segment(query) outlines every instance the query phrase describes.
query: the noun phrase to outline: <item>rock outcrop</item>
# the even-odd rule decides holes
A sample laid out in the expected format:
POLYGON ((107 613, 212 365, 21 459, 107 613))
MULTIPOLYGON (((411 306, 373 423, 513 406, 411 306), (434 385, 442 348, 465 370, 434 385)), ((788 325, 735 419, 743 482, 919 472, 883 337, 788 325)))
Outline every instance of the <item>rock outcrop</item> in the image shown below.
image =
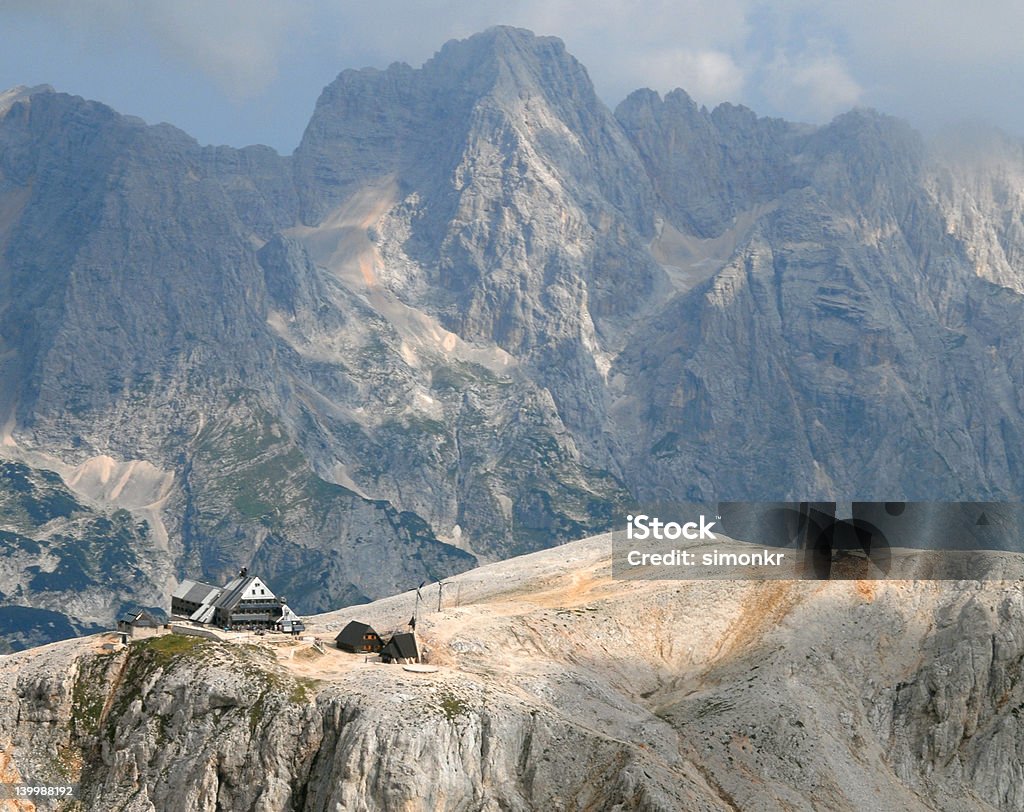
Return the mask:
MULTIPOLYGON (((1021 729, 1015 720, 1023 704, 1024 608, 1017 582, 847 582, 619 581, 611 579, 607 536, 477 569, 451 580, 440 612, 421 607, 418 633, 436 673, 412 673, 328 648, 322 655, 307 644, 219 642, 169 635, 104 653, 96 636, 6 657, 0 665, 0 684, 15 700, 0 707, 0 747, 23 779, 78 782, 83 808, 144 810, 513 809, 715 810, 765 808, 859 810, 1020 809, 1021 729)), ((355 615, 383 630, 403 624, 416 597, 411 593, 315 619, 313 629, 326 638, 355 615)), ((1019 575, 1019 555, 1009 565, 1019 575)))

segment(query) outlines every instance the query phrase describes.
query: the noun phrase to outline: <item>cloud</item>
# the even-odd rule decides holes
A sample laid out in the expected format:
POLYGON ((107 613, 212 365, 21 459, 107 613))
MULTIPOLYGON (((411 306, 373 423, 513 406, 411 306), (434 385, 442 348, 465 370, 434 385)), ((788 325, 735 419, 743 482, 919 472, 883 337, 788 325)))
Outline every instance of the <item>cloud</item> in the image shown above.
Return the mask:
POLYGON ((68 38, 98 46, 99 52, 137 46, 144 40, 178 64, 199 71, 215 83, 233 100, 246 100, 258 95, 276 78, 280 59, 287 43, 303 31, 315 15, 315 5, 304 0, 287 4, 263 0, 187 0, 138 3, 131 0, 77 0, 73 4, 54 0, 14 0, 10 8, 16 13, 46 18, 68 38))
POLYGON ((179 0, 173 3, 155 3, 131 4, 144 18, 152 36, 172 56, 199 69, 220 85, 232 97, 240 100, 255 97, 276 78, 280 59, 286 44, 295 34, 306 15, 296 13, 298 6, 264 0, 237 2, 230 0, 179 0))
POLYGON ((927 60, 945 65, 986 65, 995 67, 1001 62, 1021 63, 1021 32, 1024 28, 1024 5, 1016 0, 982 0, 973 4, 954 0, 838 0, 825 4, 804 0, 800 8, 816 7, 828 24, 845 32, 853 49, 863 58, 894 62, 927 60))
POLYGON ((744 73, 736 58, 749 34, 747 8, 750 0, 657 0, 641 4, 611 0, 595 0, 591 3, 531 0, 519 3, 517 23, 541 33, 552 33, 564 39, 568 47, 586 66, 602 96, 612 106, 638 87, 650 87, 664 92, 680 86, 700 102, 710 105, 736 98, 744 86, 744 73))
POLYGON ((627 72, 636 79, 636 85, 647 85, 659 91, 669 91, 679 87, 683 88, 700 103, 713 104, 726 100, 738 98, 743 90, 745 78, 743 69, 738 66, 730 54, 715 50, 694 50, 683 48, 672 48, 634 57, 631 61, 631 69, 627 72))
POLYGON ((812 122, 822 122, 860 103, 864 95, 863 88, 852 76, 841 58, 827 50, 816 52, 791 54, 781 51, 763 68, 761 85, 763 94, 778 110, 785 111, 789 117, 812 122))
MULTIPOLYGON (((1024 132, 1024 4, 1018 0, 984 0, 968 7, 962 0, 390 0, 371 4, 348 0, 5 0, 0 4, 0 26, 36 37, 9 36, 1 61, 14 84, 31 72, 40 81, 61 81, 54 75, 58 61, 79 60, 89 71, 80 71, 72 80, 79 92, 104 100, 120 85, 120 103, 193 129, 205 129, 180 117, 181 104, 164 114, 155 98, 132 102, 127 83, 116 75, 138 66, 141 90, 156 84, 214 98, 229 112, 196 109, 194 117, 226 122, 206 136, 234 142, 268 137, 259 132, 230 136, 231 111, 244 111, 257 124, 268 108, 303 118, 311 108, 316 91, 346 67, 384 67, 395 60, 419 65, 452 37, 464 37, 497 23, 526 27, 538 33, 559 36, 587 68, 599 94, 611 106, 642 85, 664 91, 679 86, 709 107, 722 101, 745 103, 760 113, 820 122, 857 103, 909 117, 918 127, 954 113, 984 119, 1024 132)), ((288 134, 274 135, 276 144, 293 144, 304 121, 289 125, 288 134)))

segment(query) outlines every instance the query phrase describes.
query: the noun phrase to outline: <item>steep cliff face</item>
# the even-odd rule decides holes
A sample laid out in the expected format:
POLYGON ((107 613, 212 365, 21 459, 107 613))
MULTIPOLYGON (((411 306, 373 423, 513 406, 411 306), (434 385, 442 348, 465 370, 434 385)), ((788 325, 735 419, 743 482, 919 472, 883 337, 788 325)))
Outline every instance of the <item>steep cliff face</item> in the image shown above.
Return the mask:
MULTIPOLYGON (((1000 150, 931 152, 907 126, 862 110, 817 129, 759 117, 742 107, 699 108, 683 93, 634 92, 612 115, 596 97, 585 70, 557 40, 502 27, 446 46, 423 66, 344 72, 323 91, 301 144, 290 158, 261 147, 209 149, 169 126, 149 127, 100 105, 39 88, 3 94, 0 117, 0 453, 43 476, 59 473, 84 509, 107 516, 122 508, 152 531, 136 542, 150 586, 121 583, 124 601, 152 602, 152 591, 185 574, 217 580, 253 564, 305 612, 379 596, 486 561, 598 532, 636 498, 1018 498, 1023 477, 1019 146, 1003 138, 1000 150)), ((7 602, 42 607, 41 595, 25 588, 7 602)), ((31 582, 26 563, 10 584, 31 582)))
MULTIPOLYGON (((1016 492, 1019 483, 1021 409, 1017 339, 1010 325, 1020 320, 1022 301, 1014 292, 978 278, 964 261, 965 247, 945 225, 943 210, 927 191, 930 166, 924 146, 904 125, 872 113, 856 112, 812 133, 790 134, 786 188, 772 202, 755 204, 754 217, 735 216, 725 265, 701 280, 695 269, 678 294, 616 360, 615 372, 628 383, 615 410, 620 429, 644 439, 632 446, 625 477, 639 493, 658 498, 714 493, 755 498, 841 493, 879 499, 888 493, 914 494, 917 498, 969 498, 975 492, 1002 498, 1016 492)), ((710 251, 722 245, 722 236, 704 241, 710 251)))
MULTIPOLYGON (((623 582, 610 579, 607 536, 487 567, 453 579, 443 612, 421 612, 420 641, 439 670, 418 675, 329 649, 321 655, 306 644, 219 643, 172 636, 132 644, 119 652, 99 652, 96 638, 60 643, 0 662, 0 681, 17 699, 0 708, 0 740, 10 769, 27 780, 79 781, 83 808, 147 810, 279 809, 558 809, 717 810, 759 807, 854 809, 1017 809, 1022 732, 1014 717, 1024 702, 1021 675, 1024 605, 1017 590, 999 582, 623 582)), ((359 616, 384 629, 405 622, 414 594, 361 607, 359 616)), ((322 617, 314 628, 326 636, 354 615, 351 611, 322 617)), ((1020 560, 1014 556, 1006 571, 1020 574, 1020 560)))
POLYGON ((718 237, 730 227, 736 218, 800 185, 792 157, 808 128, 775 119, 759 118, 748 108, 724 104, 710 112, 698 106, 682 89, 675 89, 663 98, 651 90, 635 90, 615 111, 616 118, 640 154, 666 219, 681 233, 704 239, 718 237))
POLYGON ((962 240, 977 275, 1001 286, 1024 292, 1021 270, 1024 263, 1024 144, 1001 133, 967 131, 944 137, 936 145, 937 162, 930 179, 929 188, 944 214, 947 231, 962 240))
MULTIPOLYGON (((386 71, 347 71, 325 89, 295 159, 309 241, 319 239, 368 187, 377 189, 376 202, 386 214, 374 227, 375 247, 361 264, 354 281, 431 314, 462 339, 497 347, 515 357, 533 381, 551 393, 559 415, 590 465, 610 469, 615 465, 600 437, 606 419, 603 380, 611 355, 622 345, 621 330, 651 295, 659 271, 642 247, 653 226, 653 192, 631 143, 597 97, 583 67, 566 53, 561 41, 501 27, 446 46, 419 70, 396 64, 386 71)), ((331 255, 340 274, 344 256, 331 255)))
MULTIPOLYGON (((15 459, 66 475, 109 458, 119 467, 138 465, 173 474, 173 486, 159 497, 158 516, 174 565, 153 575, 161 583, 184 571, 219 579, 244 562, 263 566, 302 610, 320 609, 389 592, 472 565, 474 556, 437 540, 438 536, 492 557, 579 535, 607 523, 610 507, 625 498, 625 489, 611 474, 585 462, 547 390, 518 371, 515 359, 493 344, 478 347, 451 333, 435 318, 382 291, 367 300, 365 283, 344 274, 378 251, 367 236, 366 194, 348 203, 348 217, 316 232, 297 223, 299 207, 289 162, 264 149, 204 149, 171 127, 150 128, 97 105, 44 91, 13 102, 4 121, 5 249, 2 273, 4 363, 4 448, 15 459)), ((81 498, 107 498, 86 488, 81 498)))

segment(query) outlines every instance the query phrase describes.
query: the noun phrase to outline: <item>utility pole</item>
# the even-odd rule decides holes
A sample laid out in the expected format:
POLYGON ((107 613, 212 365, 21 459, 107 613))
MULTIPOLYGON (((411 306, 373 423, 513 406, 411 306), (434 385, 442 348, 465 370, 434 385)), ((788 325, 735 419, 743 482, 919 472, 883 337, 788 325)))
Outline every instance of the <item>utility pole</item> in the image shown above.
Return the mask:
POLYGON ((416 595, 413 618, 412 628, 415 630, 418 620, 418 611, 420 602, 422 598, 421 591, 422 587, 426 584, 426 581, 422 581, 420 585, 416 589, 416 595))
POLYGON ((437 611, 440 612, 442 607, 442 595, 443 587, 450 585, 451 582, 439 582, 438 584, 439 588, 438 593, 438 604, 437 611))

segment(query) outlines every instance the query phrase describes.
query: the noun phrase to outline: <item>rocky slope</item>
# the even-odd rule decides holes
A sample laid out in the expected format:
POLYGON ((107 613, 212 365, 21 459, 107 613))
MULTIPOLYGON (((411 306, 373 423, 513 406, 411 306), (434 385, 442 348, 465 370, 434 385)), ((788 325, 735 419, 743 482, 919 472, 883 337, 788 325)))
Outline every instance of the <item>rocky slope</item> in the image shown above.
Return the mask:
MULTIPOLYGON (((153 591, 185 575, 221 580, 248 564, 305 612, 386 595, 475 565, 605 530, 634 499, 1020 498, 1024 469, 1019 143, 1006 139, 982 161, 965 149, 930 150, 906 125, 865 110, 817 129, 761 118, 741 107, 698 108, 684 93, 635 92, 612 113, 598 100, 584 68, 554 39, 499 27, 444 47, 421 68, 346 71, 324 89, 299 148, 287 158, 265 148, 204 147, 167 124, 151 127, 92 102, 37 88, 3 94, 0 114, 0 455, 30 468, 36 480, 58 473, 86 515, 127 510, 144 532, 133 543, 146 577, 139 584, 115 571, 120 602, 154 603, 153 591)), ((8 581, 23 588, 8 604, 50 607, 24 564, 8 581)), ((112 618, 113 600, 76 607, 75 623, 112 618)), ((65 531, 42 523, 38 537, 65 531)))
POLYGON ((945 216, 947 230, 963 241, 977 274, 1001 286, 1024 293, 1024 281, 1021 277, 1021 261, 1024 244, 1024 144, 1001 133, 989 131, 963 131, 945 136, 936 146, 937 161, 929 187, 945 216))
MULTIPOLYGON (((322 656, 307 644, 198 641, 172 635, 107 653, 90 637, 6 657, 0 665, 2 688, 18 698, 0 709, 0 740, 8 772, 38 781, 81 781, 81 808, 145 810, 282 809, 447 810, 1020 809, 1021 732, 1016 716, 1023 706, 1024 611, 1018 582, 1024 565, 1016 554, 1002 565, 1013 580, 980 582, 850 581, 843 582, 619 581, 611 579, 607 535, 478 569, 450 579, 437 612, 435 590, 421 596, 418 631, 437 673, 415 674, 328 648, 322 656)), ((326 638, 355 616, 382 630, 403 627, 417 602, 414 592, 314 619, 314 631, 326 638)))
POLYGON ((168 585, 154 580, 152 574, 167 570, 169 564, 166 544, 153 546, 148 523, 136 520, 127 509, 101 513, 82 504, 56 473, 38 471, 19 463, 0 461, 0 557, 0 595, 11 605, 0 607, 0 625, 5 651, 104 628, 113 614, 122 612, 126 604, 140 603, 160 613, 168 585), (31 606, 19 606, 30 595, 31 606))

